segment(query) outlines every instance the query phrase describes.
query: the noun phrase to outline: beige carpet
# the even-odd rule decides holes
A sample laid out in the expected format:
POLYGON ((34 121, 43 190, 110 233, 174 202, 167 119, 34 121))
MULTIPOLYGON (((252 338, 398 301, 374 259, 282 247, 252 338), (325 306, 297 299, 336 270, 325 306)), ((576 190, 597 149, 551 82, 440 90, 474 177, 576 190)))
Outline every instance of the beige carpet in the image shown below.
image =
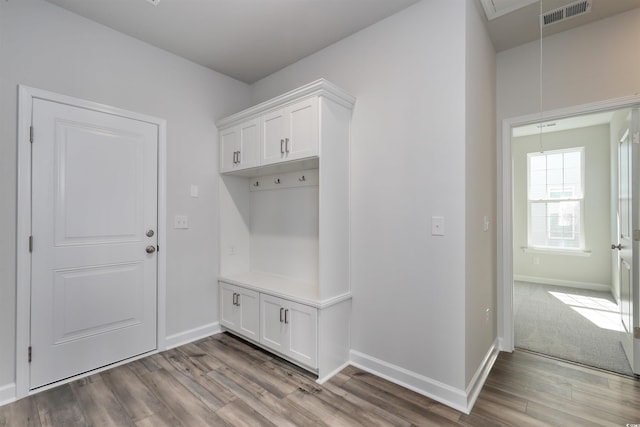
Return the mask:
POLYGON ((624 353, 621 343, 622 331, 617 306, 609 293, 535 284, 516 282, 514 286, 514 314, 515 346, 521 348, 632 376, 632 371, 624 353))

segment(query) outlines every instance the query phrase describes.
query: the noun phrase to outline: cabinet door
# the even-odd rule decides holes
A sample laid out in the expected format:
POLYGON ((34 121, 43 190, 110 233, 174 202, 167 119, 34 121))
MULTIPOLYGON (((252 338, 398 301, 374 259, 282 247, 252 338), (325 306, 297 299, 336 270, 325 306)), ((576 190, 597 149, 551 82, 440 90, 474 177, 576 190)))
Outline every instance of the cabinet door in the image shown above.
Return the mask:
POLYGON ((237 169, 243 169, 260 166, 260 119, 255 119, 238 126, 239 142, 238 149, 239 153, 238 158, 239 163, 237 169))
POLYGON ((236 305, 240 312, 238 324, 238 332, 248 338, 259 341, 259 323, 260 319, 259 312, 259 293, 251 290, 241 288, 237 288, 238 297, 236 299, 236 305))
POLYGON ((224 283, 220 283, 220 321, 221 325, 245 337, 258 341, 259 339, 259 293, 248 289, 224 283))
POLYGON ((286 339, 284 317, 284 300, 269 295, 261 294, 260 298, 261 304, 260 339, 260 343, 269 348, 286 355, 286 349, 288 345, 285 341, 286 339))
POLYGON ((318 155, 319 127, 318 102, 318 98, 314 97, 296 103, 286 108, 285 112, 287 129, 285 136, 285 155, 287 160, 293 160, 318 155))
POLYGON ((298 303, 289 302, 285 312, 287 332, 289 337, 286 353, 289 357, 306 365, 315 368, 317 367, 317 309, 298 303))
POLYGON ((237 164, 237 157, 236 153, 239 149, 240 145, 240 136, 237 127, 222 130, 219 135, 220 145, 220 157, 221 167, 220 165, 221 172, 226 172, 234 170, 237 164))
POLYGON ((239 309, 234 304, 236 292, 236 287, 226 284, 220 283, 219 292, 220 318, 221 325, 226 327, 235 331, 239 331, 239 309))
POLYGON ((284 136, 285 128, 285 110, 278 110, 267 114, 263 117, 262 130, 262 159, 261 164, 264 165, 276 163, 284 160, 285 158, 284 136))

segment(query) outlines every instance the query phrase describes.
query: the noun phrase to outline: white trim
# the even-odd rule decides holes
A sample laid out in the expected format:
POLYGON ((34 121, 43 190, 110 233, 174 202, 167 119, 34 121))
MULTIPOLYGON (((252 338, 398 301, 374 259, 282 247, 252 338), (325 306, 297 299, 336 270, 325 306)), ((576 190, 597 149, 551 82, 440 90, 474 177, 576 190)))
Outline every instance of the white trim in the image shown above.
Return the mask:
POLYGON ((503 119, 502 124, 502 138, 498 164, 501 165, 498 175, 498 194, 502 195, 498 199, 498 220, 501 224, 498 228, 498 302, 498 334, 501 351, 514 351, 513 304, 513 221, 512 212, 513 208, 512 191, 513 169, 512 171, 511 129, 518 126, 563 118, 578 115, 631 107, 640 104, 640 95, 635 95, 608 100, 511 118, 503 119))
POLYGON ((467 406, 467 396, 464 390, 458 389, 438 381, 381 360, 351 349, 350 353, 351 365, 382 378, 437 401, 467 414, 471 411, 467 406))
POLYGON ((522 251, 526 253, 532 253, 552 255, 564 255, 569 256, 590 257, 593 252, 590 250, 575 249, 571 249, 563 248, 565 249, 555 248, 550 248, 528 247, 521 247, 522 251))
POLYGON ((14 402, 16 400, 16 396, 15 392, 16 388, 16 383, 10 383, 0 387, 0 406, 14 402))
POLYGON ((489 21, 519 9, 525 7, 538 1, 539 0, 522 0, 508 7, 498 10, 497 11, 492 0, 480 0, 488 20, 489 21))
POLYGON ((477 370, 466 389, 467 399, 467 408, 469 412, 471 411, 476 401, 499 354, 498 345, 498 338, 492 344, 486 354, 477 370))
POLYGON ((19 399, 29 394, 29 366, 26 355, 30 340, 30 304, 31 258, 28 249, 28 239, 31 233, 31 144, 29 140, 32 112, 33 99, 37 98, 70 105, 150 123, 158 126, 158 244, 160 248, 158 255, 157 288, 157 350, 165 349, 166 321, 166 204, 166 120, 110 106, 47 91, 22 85, 19 85, 18 128, 18 168, 16 268, 16 374, 15 397, 19 399))
POLYGON ((316 383, 322 385, 336 375, 345 368, 351 364, 351 362, 347 361, 337 368, 321 378, 319 377, 316 381, 316 383))
POLYGON ((326 80, 321 78, 312 82, 274 98, 217 121, 216 125, 219 130, 256 117, 272 109, 281 108, 286 104, 305 96, 324 96, 347 108, 352 109, 357 99, 326 80))
POLYGON ((598 291, 609 292, 613 291, 611 285, 599 283, 574 281, 532 276, 520 275, 514 275, 514 281, 518 281, 539 284, 560 286, 564 287, 598 291))
POLYGON ((219 322, 215 322, 208 324, 185 331, 165 337, 164 343, 165 341, 165 349, 167 350, 205 338, 222 332, 219 322))

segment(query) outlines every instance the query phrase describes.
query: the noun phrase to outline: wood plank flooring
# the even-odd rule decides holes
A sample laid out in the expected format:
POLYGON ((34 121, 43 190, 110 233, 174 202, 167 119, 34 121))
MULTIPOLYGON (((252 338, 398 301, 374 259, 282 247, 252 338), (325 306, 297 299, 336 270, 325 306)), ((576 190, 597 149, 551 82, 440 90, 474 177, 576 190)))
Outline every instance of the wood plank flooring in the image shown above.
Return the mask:
POLYGON ((640 380, 580 366, 518 350, 512 354, 501 353, 471 413, 466 415, 432 400, 353 367, 348 367, 323 386, 316 384, 312 375, 247 343, 227 334, 221 334, 142 359, 26 398, 0 408, 0 426, 365 426, 624 426, 631 423, 640 423, 640 380))

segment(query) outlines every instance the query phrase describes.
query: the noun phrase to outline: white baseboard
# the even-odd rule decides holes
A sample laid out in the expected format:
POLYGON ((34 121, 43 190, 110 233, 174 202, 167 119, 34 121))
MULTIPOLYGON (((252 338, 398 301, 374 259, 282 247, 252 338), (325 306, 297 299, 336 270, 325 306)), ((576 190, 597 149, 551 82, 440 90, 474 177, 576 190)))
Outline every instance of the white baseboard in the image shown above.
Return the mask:
POLYGON ((455 409, 468 414, 470 410, 467 406, 468 401, 466 392, 435 380, 427 377, 354 350, 350 351, 351 364, 356 367, 413 391, 428 397, 455 409))
POLYGON ((611 292, 612 289, 611 285, 598 283, 564 280, 522 275, 514 275, 514 281, 518 281, 541 284, 567 287, 605 292, 611 292))
POLYGON ((470 413, 493 366, 499 354, 498 340, 497 338, 491 346, 488 351, 466 389, 467 401, 467 411, 464 413, 470 413))
POLYGON ((168 336, 165 339, 165 348, 161 350, 167 350, 213 335, 220 333, 221 331, 219 322, 214 322, 209 324, 168 336))
POLYGON ((0 406, 10 403, 14 402, 16 399, 16 383, 11 383, 0 387, 0 406))

